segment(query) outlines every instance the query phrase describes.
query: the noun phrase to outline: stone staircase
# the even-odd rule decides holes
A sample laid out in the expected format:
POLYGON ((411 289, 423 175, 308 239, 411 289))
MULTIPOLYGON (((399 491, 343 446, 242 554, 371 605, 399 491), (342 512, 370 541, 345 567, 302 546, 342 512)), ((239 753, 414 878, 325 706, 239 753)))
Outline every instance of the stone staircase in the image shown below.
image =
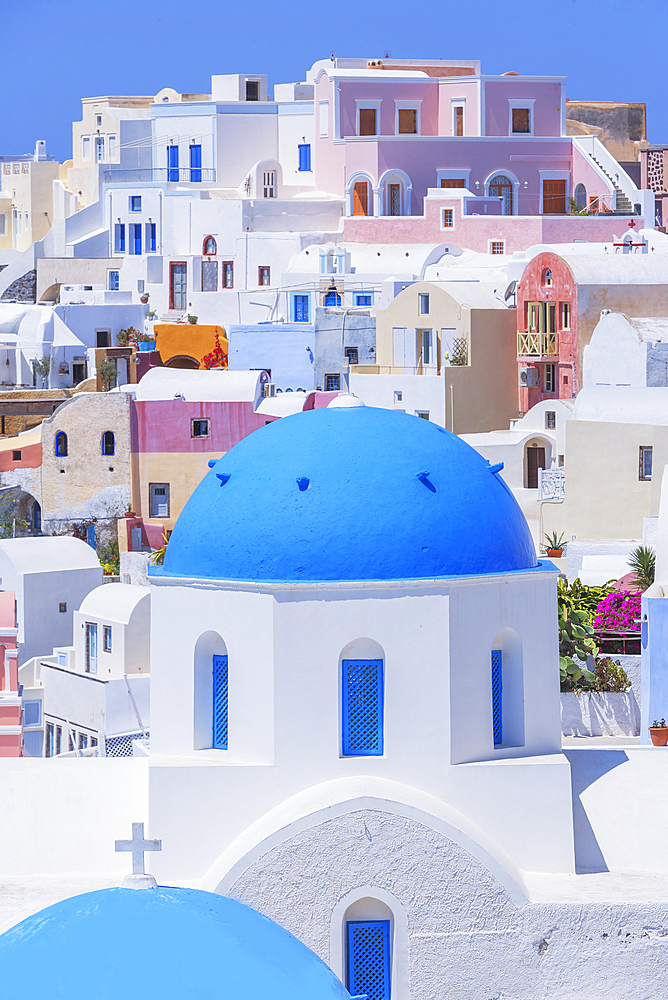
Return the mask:
POLYGON ((634 214, 634 207, 618 185, 615 182, 611 175, 605 169, 599 161, 592 155, 592 159, 613 185, 616 193, 615 206, 615 214, 621 214, 625 215, 634 214))

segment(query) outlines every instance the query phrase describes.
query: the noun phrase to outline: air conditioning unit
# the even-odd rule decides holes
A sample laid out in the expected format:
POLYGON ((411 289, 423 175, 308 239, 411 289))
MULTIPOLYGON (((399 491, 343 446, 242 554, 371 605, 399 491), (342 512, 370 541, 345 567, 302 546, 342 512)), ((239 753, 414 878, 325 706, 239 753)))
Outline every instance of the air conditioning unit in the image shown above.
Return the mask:
POLYGON ((274 383, 268 382, 263 385, 264 393, 264 397, 274 397, 276 394, 276 384, 274 383))
POLYGON ((537 368, 520 369, 520 386, 535 387, 539 385, 540 381, 540 374, 537 368))

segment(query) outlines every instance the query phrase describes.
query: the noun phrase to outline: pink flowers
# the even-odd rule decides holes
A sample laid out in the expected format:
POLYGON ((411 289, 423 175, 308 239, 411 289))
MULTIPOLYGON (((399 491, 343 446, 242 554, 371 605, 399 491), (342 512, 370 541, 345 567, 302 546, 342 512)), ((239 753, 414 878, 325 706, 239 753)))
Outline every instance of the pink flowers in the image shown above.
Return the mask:
POLYGON ((593 624, 595 629, 605 629, 617 631, 639 631, 638 621, 641 616, 641 593, 636 594, 626 591, 611 593, 598 603, 593 624))

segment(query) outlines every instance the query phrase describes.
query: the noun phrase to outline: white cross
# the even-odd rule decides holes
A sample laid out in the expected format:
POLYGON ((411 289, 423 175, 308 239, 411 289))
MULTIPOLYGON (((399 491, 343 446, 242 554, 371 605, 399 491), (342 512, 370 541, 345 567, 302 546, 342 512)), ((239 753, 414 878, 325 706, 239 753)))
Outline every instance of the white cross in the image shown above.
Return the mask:
POLYGON ((115 852, 132 852, 133 874, 145 874, 144 869, 144 853, 152 851, 162 851, 162 840, 154 840, 144 839, 144 823, 132 823, 132 840, 115 840, 115 852))

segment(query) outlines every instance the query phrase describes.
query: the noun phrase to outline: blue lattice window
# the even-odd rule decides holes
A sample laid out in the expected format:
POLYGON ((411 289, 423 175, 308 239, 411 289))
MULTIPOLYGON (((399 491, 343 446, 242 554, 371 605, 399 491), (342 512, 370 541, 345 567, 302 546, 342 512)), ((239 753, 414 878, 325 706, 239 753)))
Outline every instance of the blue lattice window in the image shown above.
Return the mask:
POLYGON ((213 748, 220 749, 228 749, 228 655, 213 655, 213 748))
POLYGON ((492 708, 493 726, 494 746, 502 744, 502 650, 493 650, 491 654, 492 684, 492 708))
POLYGON ((369 1000, 390 1000, 390 921, 352 921, 347 923, 347 987, 352 996, 366 995, 369 1000))
POLYGON ((344 755, 383 755, 383 660, 342 660, 342 751, 344 755))

